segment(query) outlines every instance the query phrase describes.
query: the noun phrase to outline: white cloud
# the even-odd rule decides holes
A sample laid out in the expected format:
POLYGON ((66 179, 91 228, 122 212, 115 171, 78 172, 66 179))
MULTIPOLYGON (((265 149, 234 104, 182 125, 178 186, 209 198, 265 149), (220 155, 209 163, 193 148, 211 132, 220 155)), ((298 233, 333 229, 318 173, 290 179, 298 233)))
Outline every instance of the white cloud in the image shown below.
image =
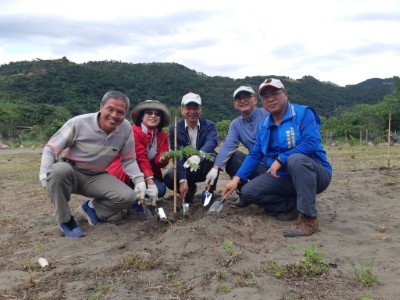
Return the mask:
POLYGON ((215 1, 153 0, 138 2, 118 0, 111 1, 43 0, 2 0, 0 4, 0 64, 22 60, 60 58, 64 56, 77 63, 99 60, 114 60, 128 62, 176 62, 211 76, 217 75, 238 78, 259 75, 277 75, 300 78, 309 74, 320 80, 334 82, 341 85, 354 84, 373 77, 385 78, 398 75, 400 42, 397 36, 400 29, 400 3, 396 0, 375 1, 345 0, 320 1, 314 0, 215 1))

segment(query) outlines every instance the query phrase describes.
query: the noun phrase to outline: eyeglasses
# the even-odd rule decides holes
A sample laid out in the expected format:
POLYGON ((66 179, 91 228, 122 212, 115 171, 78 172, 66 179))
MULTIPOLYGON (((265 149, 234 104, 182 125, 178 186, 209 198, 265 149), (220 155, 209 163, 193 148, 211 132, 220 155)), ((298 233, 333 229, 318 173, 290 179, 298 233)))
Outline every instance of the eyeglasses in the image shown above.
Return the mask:
POLYGON ((154 116, 159 117, 161 116, 161 112, 152 110, 145 110, 144 113, 148 115, 156 115, 154 116))
POLYGON ((238 101, 237 102, 244 100, 245 101, 249 101, 253 95, 254 94, 245 94, 241 95, 238 95, 240 96, 236 97, 234 101, 238 101))
POLYGON ((261 98, 264 102, 265 101, 271 98, 275 97, 281 93, 282 93, 285 91, 282 89, 278 90, 277 90, 271 93, 266 94, 262 95, 261 94, 261 98))

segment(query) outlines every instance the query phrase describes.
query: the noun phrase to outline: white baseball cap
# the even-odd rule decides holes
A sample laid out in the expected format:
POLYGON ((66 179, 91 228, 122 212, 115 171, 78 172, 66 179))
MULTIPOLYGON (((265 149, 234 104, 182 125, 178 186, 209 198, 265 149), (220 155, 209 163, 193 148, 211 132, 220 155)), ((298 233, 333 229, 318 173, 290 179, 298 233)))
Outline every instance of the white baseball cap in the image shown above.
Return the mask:
POLYGON ((279 79, 269 78, 270 79, 265 79, 265 81, 259 86, 259 90, 258 93, 261 94, 262 90, 269 86, 271 86, 278 89, 285 89, 283 84, 282 83, 279 79))
POLYGON ((190 103, 194 103, 200 106, 201 106, 202 103, 200 95, 190 92, 182 97, 182 100, 181 105, 184 106, 188 105, 190 103))
POLYGON ((241 92, 246 92, 251 94, 255 94, 254 90, 251 87, 247 86, 241 86, 235 90, 233 94, 233 99, 235 99, 237 95, 241 92))

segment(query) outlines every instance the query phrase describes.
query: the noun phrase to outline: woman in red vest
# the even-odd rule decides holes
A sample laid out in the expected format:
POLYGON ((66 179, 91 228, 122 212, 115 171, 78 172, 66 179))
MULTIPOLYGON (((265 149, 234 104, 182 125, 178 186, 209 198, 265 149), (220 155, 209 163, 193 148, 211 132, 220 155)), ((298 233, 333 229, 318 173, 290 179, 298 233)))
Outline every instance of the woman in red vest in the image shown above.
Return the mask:
MULTIPOLYGON (((132 111, 131 116, 134 124, 132 127, 134 135, 136 158, 140 169, 144 176, 147 185, 146 194, 154 205, 159 197, 165 196, 166 191, 166 187, 163 182, 162 168, 168 165, 169 159, 163 156, 163 152, 169 151, 168 138, 169 134, 163 131, 163 127, 168 126, 171 118, 170 112, 166 106, 158 101, 154 100, 147 100, 138 104, 132 111)), ((124 173, 118 156, 108 168, 107 171, 134 189, 134 184, 128 176, 124 173)))

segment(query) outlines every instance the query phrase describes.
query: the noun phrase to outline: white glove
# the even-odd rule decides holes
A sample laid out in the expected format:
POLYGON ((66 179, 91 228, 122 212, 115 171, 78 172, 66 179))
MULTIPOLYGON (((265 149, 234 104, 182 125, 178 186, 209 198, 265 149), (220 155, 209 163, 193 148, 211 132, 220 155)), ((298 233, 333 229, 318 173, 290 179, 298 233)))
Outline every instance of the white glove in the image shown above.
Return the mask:
POLYGON ((136 195, 137 195, 139 199, 138 200, 144 199, 145 197, 146 189, 146 185, 144 181, 142 182, 138 182, 140 183, 135 184, 134 191, 136 195))
POLYGON ((213 168, 208 172, 208 173, 206 177, 205 183, 206 185, 210 184, 213 185, 218 176, 218 173, 219 169, 213 168))
POLYGON ((149 198, 150 199, 153 206, 156 206, 156 204, 158 197, 158 190, 156 185, 154 184, 150 184, 152 185, 148 185, 146 190, 146 194, 149 198))
POLYGON ((198 155, 194 155, 190 157, 189 157, 184 164, 184 168, 190 168, 190 170, 191 172, 196 171, 199 167, 200 162, 201 160, 199 156, 198 155))

